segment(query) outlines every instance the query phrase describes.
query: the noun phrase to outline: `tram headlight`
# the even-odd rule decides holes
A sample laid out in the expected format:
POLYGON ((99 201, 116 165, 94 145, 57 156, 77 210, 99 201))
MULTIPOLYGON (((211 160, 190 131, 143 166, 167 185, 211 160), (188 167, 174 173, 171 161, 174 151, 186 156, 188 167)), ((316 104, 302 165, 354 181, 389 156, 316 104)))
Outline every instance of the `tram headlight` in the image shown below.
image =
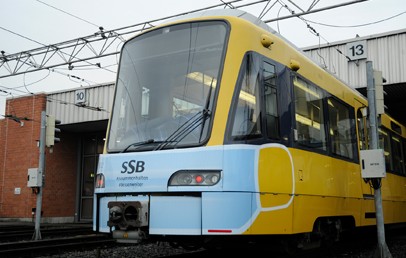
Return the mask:
POLYGON ((221 170, 181 170, 174 173, 169 180, 168 186, 211 186, 216 184, 220 181, 221 175, 221 170))
POLYGON ((183 173, 185 174, 178 175, 176 178, 176 184, 183 185, 190 185, 188 184, 192 183, 193 179, 191 175, 189 174, 183 173))
POLYGON ((212 175, 207 176, 205 180, 212 183, 213 184, 215 184, 219 181, 220 177, 219 175, 214 174, 212 175))

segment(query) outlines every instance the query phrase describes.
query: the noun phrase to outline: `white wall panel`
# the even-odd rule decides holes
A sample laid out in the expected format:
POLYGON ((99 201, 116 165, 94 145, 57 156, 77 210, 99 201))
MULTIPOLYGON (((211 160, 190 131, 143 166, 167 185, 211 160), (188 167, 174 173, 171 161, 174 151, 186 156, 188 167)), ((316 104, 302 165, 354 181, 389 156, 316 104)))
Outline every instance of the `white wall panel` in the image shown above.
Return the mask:
POLYGON ((114 84, 110 83, 110 84, 99 85, 88 87, 82 87, 66 91, 48 94, 47 99, 47 114, 54 115, 57 119, 61 120, 62 124, 70 124, 93 121, 108 119, 110 113, 114 91, 114 84), (75 105, 75 91, 84 89, 86 93, 86 101, 81 105, 75 105))
POLYGON ((322 64, 326 64, 328 70, 350 86, 354 88, 366 87, 366 61, 372 61, 374 69, 382 71, 383 76, 386 80, 386 84, 394 84, 406 82, 406 29, 365 37, 361 37, 339 42, 333 43, 326 45, 315 46, 303 49, 311 58, 322 64), (365 39, 367 43, 367 59, 363 59, 356 61, 348 61, 347 54, 346 44, 352 42, 360 41, 365 39))

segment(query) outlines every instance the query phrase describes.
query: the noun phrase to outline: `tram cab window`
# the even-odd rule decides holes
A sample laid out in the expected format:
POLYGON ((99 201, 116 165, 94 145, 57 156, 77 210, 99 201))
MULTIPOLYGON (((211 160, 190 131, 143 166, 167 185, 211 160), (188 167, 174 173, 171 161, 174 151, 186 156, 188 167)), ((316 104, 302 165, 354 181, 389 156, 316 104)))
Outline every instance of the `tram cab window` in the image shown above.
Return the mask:
POLYGON ((275 66, 264 61, 263 66, 263 80, 264 88, 265 102, 266 126, 267 136, 272 139, 279 139, 279 118, 278 111, 277 92, 276 75, 275 66))
POLYGON ((301 145, 314 149, 326 150, 326 140, 323 110, 323 102, 324 92, 319 88, 309 83, 298 77, 294 77, 293 84, 294 84, 295 102, 295 113, 297 137, 296 141, 301 145))
POLYGON ((242 67, 240 78, 237 86, 239 90, 237 97, 237 104, 235 108, 235 114, 233 119, 231 135, 234 140, 238 140, 259 139, 265 137, 275 140, 280 138, 280 127, 278 106, 277 83, 277 75, 275 65, 262 59, 264 58, 254 53, 250 53, 245 57, 242 67))
POLYGON ((232 129, 232 137, 237 140, 246 139, 257 138, 261 137, 260 100, 260 90, 259 86, 260 82, 259 78, 260 70, 260 63, 258 62, 258 58, 252 55, 248 55, 245 60, 245 70, 240 81, 240 91, 238 97, 238 101, 232 129))

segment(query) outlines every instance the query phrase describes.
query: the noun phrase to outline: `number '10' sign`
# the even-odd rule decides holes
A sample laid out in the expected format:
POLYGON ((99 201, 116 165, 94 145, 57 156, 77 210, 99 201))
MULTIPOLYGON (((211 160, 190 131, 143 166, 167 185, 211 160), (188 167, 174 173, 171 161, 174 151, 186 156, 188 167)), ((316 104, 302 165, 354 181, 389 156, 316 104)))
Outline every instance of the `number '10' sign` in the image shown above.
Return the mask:
POLYGON ((75 93, 75 104, 80 104, 86 102, 86 94, 85 89, 79 89, 81 90, 76 90, 75 93))
POLYGON ((347 57, 351 60, 367 59, 367 44, 366 40, 362 40, 364 41, 359 41, 348 43, 346 44, 347 52, 347 57))

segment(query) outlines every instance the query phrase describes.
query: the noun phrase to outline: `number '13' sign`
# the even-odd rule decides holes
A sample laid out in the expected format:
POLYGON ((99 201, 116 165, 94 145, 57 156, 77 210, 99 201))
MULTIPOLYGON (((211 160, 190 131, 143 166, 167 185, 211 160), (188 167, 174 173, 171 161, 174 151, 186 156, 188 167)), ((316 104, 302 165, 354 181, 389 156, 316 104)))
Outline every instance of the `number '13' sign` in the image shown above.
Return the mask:
POLYGON ((360 41, 348 43, 346 44, 347 50, 347 55, 350 59, 351 60, 356 60, 363 59, 367 58, 367 44, 366 40, 362 40, 364 41, 360 41))

